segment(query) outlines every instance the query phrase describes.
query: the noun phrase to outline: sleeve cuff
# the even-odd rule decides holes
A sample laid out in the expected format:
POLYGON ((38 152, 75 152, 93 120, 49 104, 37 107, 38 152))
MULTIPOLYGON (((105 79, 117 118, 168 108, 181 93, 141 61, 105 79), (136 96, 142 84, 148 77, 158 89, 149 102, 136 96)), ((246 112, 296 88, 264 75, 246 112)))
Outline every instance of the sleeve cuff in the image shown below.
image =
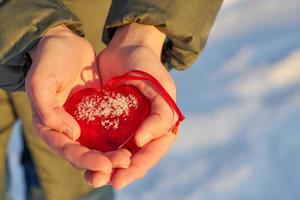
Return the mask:
POLYGON ((64 24, 77 34, 83 36, 83 32, 81 24, 78 18, 59 0, 11 0, 0 3, 0 28, 1 32, 0 37, 0 65, 1 69, 0 80, 0 87, 11 91, 21 89, 19 88, 24 88, 25 72, 26 65, 28 64, 28 57, 26 53, 29 49, 36 45, 36 44, 42 36, 50 28, 62 24, 64 24))
POLYGON ((222 4, 222 0, 188 0, 184 1, 180 0, 167 0, 163 1, 159 0, 113 0, 102 39, 106 44, 110 41, 116 28, 133 22, 156 26, 161 31, 167 35, 167 39, 163 48, 162 61, 169 69, 174 68, 180 70, 186 69, 188 67, 194 62, 204 48, 210 31, 217 14, 222 4))
POLYGON ((0 37, 0 60, 2 65, 17 55, 26 51, 26 48, 30 46, 37 40, 51 27, 62 24, 66 24, 74 32, 81 35, 83 34, 79 19, 60 1, 48 0, 39 1, 33 0, 9 0, 11 1, 6 1, 0 5, 0 28, 1 32, 0 37))

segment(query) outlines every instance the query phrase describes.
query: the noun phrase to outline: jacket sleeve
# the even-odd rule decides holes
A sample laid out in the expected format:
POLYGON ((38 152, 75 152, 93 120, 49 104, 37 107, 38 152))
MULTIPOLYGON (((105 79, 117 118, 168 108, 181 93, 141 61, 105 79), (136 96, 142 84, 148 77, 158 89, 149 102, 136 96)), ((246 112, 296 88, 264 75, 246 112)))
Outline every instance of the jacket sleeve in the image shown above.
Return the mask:
POLYGON ((67 26, 74 32, 80 35, 83 35, 82 27, 78 18, 59 0, 6 0, 2 1, 0 0, 0 88, 10 91, 20 90, 24 89, 25 77, 30 65, 30 58, 25 52, 35 45, 42 35, 50 28, 64 23, 67 26))
POLYGON ((134 22, 151 25, 155 25, 158 29, 167 35, 167 38, 163 50, 162 61, 166 64, 168 68, 175 68, 179 70, 185 69, 193 63, 204 48, 210 31, 214 21, 223 1, 221 0, 138 0, 112 0, 112 4, 110 10, 107 20, 106 27, 104 31, 103 40, 106 44, 109 42, 113 34, 115 28, 129 23, 134 22))

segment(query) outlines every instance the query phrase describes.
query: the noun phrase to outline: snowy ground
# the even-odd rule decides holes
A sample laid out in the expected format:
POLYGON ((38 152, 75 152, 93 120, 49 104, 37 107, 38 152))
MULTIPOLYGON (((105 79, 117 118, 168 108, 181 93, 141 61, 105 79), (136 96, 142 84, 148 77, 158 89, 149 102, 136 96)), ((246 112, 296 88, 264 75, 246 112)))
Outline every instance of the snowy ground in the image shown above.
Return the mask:
MULTIPOLYGON (((277 200, 300 200, 300 157, 300 108, 300 2, 296 0, 224 0, 227 4, 219 15, 206 49, 196 64, 190 69, 184 72, 172 72, 178 86, 178 101, 187 117, 182 127, 180 135, 174 146, 157 167, 152 170, 145 178, 135 183, 118 193, 118 200, 130 200, 134 199, 149 200, 161 199, 184 200, 264 200, 268 199, 277 200)), ((14 193, 16 200, 21 200, 22 189, 14 193)), ((12 155, 16 150, 11 150, 12 155)))
POLYGON ((152 170, 144 179, 135 183, 118 193, 118 200, 125 200, 139 199, 148 200, 161 199, 184 200, 255 200, 295 200, 300 199, 300 192, 298 188, 300 184, 300 115, 300 19, 299 9, 300 2, 296 0, 248 0, 243 1, 232 1, 223 9, 218 18, 206 49, 196 64, 190 69, 184 72, 173 73, 178 86, 179 102, 188 118, 183 124, 179 138, 168 154, 157 167, 152 170))

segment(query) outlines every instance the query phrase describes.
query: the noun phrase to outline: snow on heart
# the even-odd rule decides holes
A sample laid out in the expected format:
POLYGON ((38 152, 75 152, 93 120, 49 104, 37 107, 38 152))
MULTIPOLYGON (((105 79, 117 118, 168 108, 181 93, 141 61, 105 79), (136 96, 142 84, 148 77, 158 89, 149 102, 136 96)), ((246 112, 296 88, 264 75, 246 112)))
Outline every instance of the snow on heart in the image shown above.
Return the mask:
POLYGON ((123 117, 125 121, 129 115, 130 108, 134 108, 136 110, 138 106, 138 102, 135 96, 131 94, 127 96, 122 94, 109 91, 104 91, 104 96, 95 95, 87 96, 82 99, 76 106, 75 117, 78 120, 85 120, 88 122, 96 120, 97 117, 101 119, 100 123, 106 130, 115 129, 119 128, 119 117, 123 117))

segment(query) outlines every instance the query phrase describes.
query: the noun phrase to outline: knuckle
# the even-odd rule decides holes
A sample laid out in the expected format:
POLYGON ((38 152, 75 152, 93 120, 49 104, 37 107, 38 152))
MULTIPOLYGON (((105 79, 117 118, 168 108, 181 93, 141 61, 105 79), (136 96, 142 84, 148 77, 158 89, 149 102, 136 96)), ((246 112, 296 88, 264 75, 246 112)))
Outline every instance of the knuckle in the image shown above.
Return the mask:
POLYGON ((82 154, 80 157, 81 160, 85 160, 88 159, 88 160, 92 159, 96 162, 98 163, 100 168, 112 168, 112 163, 110 159, 106 156, 104 155, 106 154, 102 154, 95 150, 92 150, 88 151, 82 154))
POLYGON ((163 124, 162 125, 162 126, 165 131, 169 131, 172 127, 174 122, 175 117, 176 119, 175 115, 176 116, 173 110, 169 107, 165 110, 164 115, 162 118, 164 120, 161 120, 163 124))
POLYGON ((161 123, 163 124, 161 125, 163 130, 166 131, 170 129, 171 128, 171 124, 170 126, 171 123, 169 123, 170 121, 169 120, 165 120, 161 123))
POLYGON ((99 158, 101 159, 101 164, 102 162, 103 167, 111 168, 112 167, 112 163, 111 163, 110 159, 104 156, 100 156, 99 158))
POLYGON ((125 156, 121 153, 117 153, 112 155, 110 160, 115 161, 122 161, 124 157, 125 156))
POLYGON ((157 121, 158 123, 159 121, 160 127, 163 131, 165 131, 169 129, 171 125, 169 117, 162 117, 162 115, 158 114, 156 115, 157 121))
POLYGON ((131 152, 128 150, 123 148, 118 150, 121 152, 122 156, 122 157, 126 157, 127 158, 132 156, 131 152))
POLYGON ((71 162, 72 162, 72 158, 69 154, 68 151, 69 153, 69 145, 67 144, 65 145, 63 145, 60 149, 59 153, 62 157, 62 158, 71 162))

